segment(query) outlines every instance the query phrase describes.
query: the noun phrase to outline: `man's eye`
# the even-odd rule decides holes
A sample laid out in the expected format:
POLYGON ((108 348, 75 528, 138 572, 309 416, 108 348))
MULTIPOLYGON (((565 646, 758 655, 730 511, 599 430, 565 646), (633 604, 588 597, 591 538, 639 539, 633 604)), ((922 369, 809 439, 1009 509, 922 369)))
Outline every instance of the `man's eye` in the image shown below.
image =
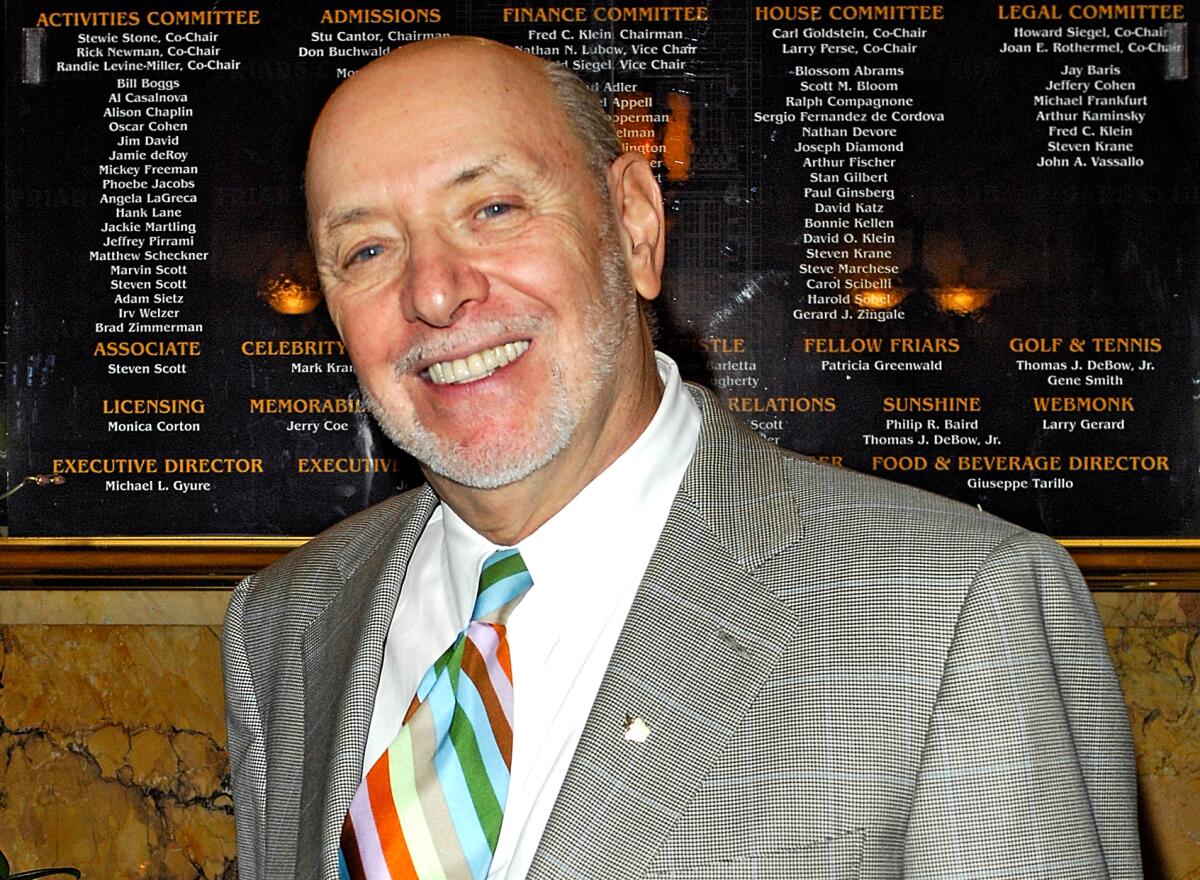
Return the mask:
POLYGON ((482 219, 489 219, 505 215, 513 210, 514 206, 510 204, 500 202, 490 204, 478 211, 476 216, 482 219))
POLYGON ((369 261, 380 255, 383 251, 382 246, 376 245, 369 245, 358 250, 352 253, 347 261, 347 265, 361 264, 369 261))

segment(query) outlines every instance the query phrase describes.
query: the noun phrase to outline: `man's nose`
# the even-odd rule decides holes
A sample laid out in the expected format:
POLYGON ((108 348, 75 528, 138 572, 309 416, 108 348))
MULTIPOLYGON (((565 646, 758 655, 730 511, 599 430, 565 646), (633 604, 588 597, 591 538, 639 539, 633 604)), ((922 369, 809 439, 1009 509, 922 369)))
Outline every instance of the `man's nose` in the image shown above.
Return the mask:
POLYGON ((435 230, 412 234, 405 273, 403 297, 403 314, 408 321, 420 321, 435 327, 447 327, 461 317, 460 311, 468 302, 479 302, 486 299, 488 288, 486 277, 472 265, 468 254, 458 245, 435 230))

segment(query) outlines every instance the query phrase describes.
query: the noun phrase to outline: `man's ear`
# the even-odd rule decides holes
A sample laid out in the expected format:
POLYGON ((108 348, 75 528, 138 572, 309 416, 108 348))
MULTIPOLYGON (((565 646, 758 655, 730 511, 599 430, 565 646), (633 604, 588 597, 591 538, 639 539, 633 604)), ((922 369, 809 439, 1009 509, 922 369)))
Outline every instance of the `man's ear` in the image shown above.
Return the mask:
POLYGON ((639 295, 648 301, 657 297, 661 289, 661 278, 665 248, 665 223, 662 195, 654 174, 645 158, 641 154, 629 152, 617 158, 610 167, 608 174, 609 189, 619 226, 622 245, 630 276, 639 295))

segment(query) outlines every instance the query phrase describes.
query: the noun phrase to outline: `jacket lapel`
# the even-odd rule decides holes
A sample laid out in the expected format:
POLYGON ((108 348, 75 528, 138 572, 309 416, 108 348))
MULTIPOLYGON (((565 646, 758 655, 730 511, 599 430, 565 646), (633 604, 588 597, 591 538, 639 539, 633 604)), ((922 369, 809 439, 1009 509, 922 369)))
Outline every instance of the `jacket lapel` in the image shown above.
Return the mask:
POLYGON ((695 388, 702 414, 702 428, 697 448, 617 644, 528 876, 532 880, 560 877, 587 878, 636 878, 645 870, 729 738, 798 626, 795 615, 754 573, 757 566, 800 537, 800 521, 793 506, 776 502, 788 479, 780 456, 721 411, 718 401, 695 388), (637 742, 638 719, 650 730, 643 742, 637 742))
POLYGON ((336 877, 336 853, 343 820, 362 775, 362 762, 388 633, 409 559, 438 499, 427 486, 419 491, 408 511, 382 539, 369 546, 346 548, 339 556, 346 584, 305 630, 302 643, 305 678, 305 748, 296 873, 297 877, 336 877))

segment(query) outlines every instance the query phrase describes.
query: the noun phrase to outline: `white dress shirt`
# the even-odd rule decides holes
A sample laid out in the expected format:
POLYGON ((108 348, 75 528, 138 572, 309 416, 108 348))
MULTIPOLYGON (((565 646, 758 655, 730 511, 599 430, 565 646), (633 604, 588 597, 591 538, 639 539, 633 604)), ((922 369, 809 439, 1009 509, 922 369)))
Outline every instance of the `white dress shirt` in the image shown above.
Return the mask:
MULTIPOLYGON (((699 412, 680 379, 675 363, 661 353, 655 355, 665 394, 652 421, 633 444, 561 510, 518 545, 534 584, 510 617, 507 630, 514 678, 514 723, 511 780, 502 828, 488 880, 519 880, 526 875, 628 611, 695 448, 700 426, 699 412)), ((364 759, 364 775, 391 743, 424 672, 468 624, 483 562, 497 547, 475 531, 445 505, 439 505, 414 549, 390 629, 364 759)))

